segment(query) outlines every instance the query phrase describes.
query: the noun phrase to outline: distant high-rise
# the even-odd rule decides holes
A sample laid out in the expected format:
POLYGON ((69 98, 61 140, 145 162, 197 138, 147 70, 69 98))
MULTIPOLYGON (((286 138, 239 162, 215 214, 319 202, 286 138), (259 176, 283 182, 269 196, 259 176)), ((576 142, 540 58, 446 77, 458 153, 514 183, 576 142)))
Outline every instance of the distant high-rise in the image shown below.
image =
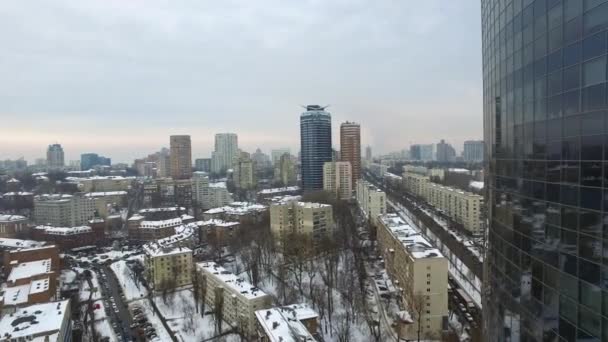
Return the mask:
POLYGON ((325 162, 332 161, 332 145, 331 122, 331 117, 330 113, 326 112, 324 107, 316 105, 308 105, 305 112, 301 114, 300 121, 301 149, 301 163, 302 189, 305 191, 313 191, 323 189, 323 166, 325 162))
POLYGON ((215 149, 212 154, 211 169, 212 172, 220 174, 225 173, 232 165, 234 158, 239 156, 237 133, 220 133, 215 135, 215 149))
POLYGON ((371 146, 367 146, 366 149, 365 153, 365 157, 366 161, 370 161, 371 162, 373 158, 372 155, 372 150, 371 146))
POLYGON ((416 144, 417 145, 411 145, 410 148, 410 159, 413 160, 421 160, 421 150, 420 145, 416 144))
POLYGON ((436 146, 436 160, 439 162, 446 162, 451 161, 454 159, 455 155, 455 151, 451 144, 447 143, 442 139, 436 146))
POLYGON ((472 141, 465 141, 463 148, 463 159, 466 161, 476 162, 483 161, 484 146, 484 142, 480 140, 476 140, 472 141))
POLYGON ((60 144, 53 144, 48 146, 47 153, 47 165, 48 169, 60 169, 65 166, 64 157, 64 150, 60 144))
POLYGON ((195 169, 202 172, 209 173, 211 170, 211 159, 209 158, 200 158, 195 160, 195 169))
POLYGON ((239 157, 234 158, 233 165, 232 167, 233 171, 232 175, 234 184, 237 189, 252 189, 256 187, 257 183, 255 169, 255 163, 250 156, 249 153, 244 152, 243 151, 239 157))
POLYGON ((80 170, 89 170, 96 166, 102 165, 107 166, 111 166, 111 159, 106 157, 100 156, 96 153, 87 153, 81 154, 80 165, 80 170))
POLYGON ((190 179, 192 176, 192 163, 191 140, 189 135, 175 135, 170 137, 170 150, 171 172, 172 179, 190 179))
POLYGON ((361 159, 360 129, 359 123, 349 122, 341 123, 340 130, 340 151, 341 161, 345 161, 350 163, 351 167, 352 180, 351 184, 355 184, 360 177, 361 159))
POLYGON ((281 158, 285 153, 290 154, 291 154, 290 149, 288 148, 282 148, 278 149, 275 149, 271 150, 271 159, 273 166, 276 166, 278 162, 279 162, 281 158))
POLYGON ((292 156, 288 153, 284 153, 276 164, 274 168, 274 175, 275 181, 279 182, 284 186, 289 186, 296 185, 297 181, 297 176, 296 167, 292 159, 292 156))
POLYGON ((324 190, 331 192, 339 199, 344 200, 349 200, 352 196, 353 192, 352 179, 352 169, 349 161, 334 161, 324 163, 324 171, 323 186, 324 190))

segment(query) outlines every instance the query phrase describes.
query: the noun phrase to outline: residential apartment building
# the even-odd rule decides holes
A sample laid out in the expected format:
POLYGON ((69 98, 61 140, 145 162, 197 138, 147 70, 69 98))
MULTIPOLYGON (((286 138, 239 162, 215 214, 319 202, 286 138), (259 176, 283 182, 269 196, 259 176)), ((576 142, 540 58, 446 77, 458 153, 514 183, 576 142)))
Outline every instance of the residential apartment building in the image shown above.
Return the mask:
POLYGON ((71 177, 65 178, 69 181, 78 184, 79 191, 88 192, 101 192, 124 191, 128 191, 132 187, 135 177, 111 176, 94 176, 92 177, 71 177))
POLYGON ((427 198, 427 193, 426 193, 430 179, 428 175, 415 172, 411 171, 407 171, 403 173, 403 185, 408 192, 415 196, 423 198, 427 198))
POLYGON ((215 135, 215 147, 212 153, 211 164, 211 172, 218 174, 222 174, 232 167, 233 159, 238 156, 239 151, 238 148, 238 136, 234 133, 220 133, 215 135))
POLYGON ((277 164, 275 163, 274 171, 274 175, 275 181, 280 182, 284 186, 291 186, 297 184, 297 174, 295 162, 293 160, 291 154, 286 153, 279 157, 277 164))
POLYGON ((448 262, 438 249, 434 248, 429 241, 395 214, 388 214, 380 217, 377 232, 378 247, 384 258, 387 272, 398 290, 402 309, 408 310, 413 322, 399 327, 399 337, 408 340, 412 340, 417 338, 419 323, 421 328, 420 337, 439 339, 443 331, 447 329, 448 311, 448 262))
POLYGON ((353 191, 352 182, 352 168, 349 161, 343 161, 337 162, 333 161, 331 162, 325 162, 323 170, 323 189, 334 194, 339 199, 344 200, 348 200, 352 198, 353 191))
POLYGON ((96 209, 96 200, 93 198, 85 197, 78 195, 39 195, 34 198, 34 220, 36 224, 47 225, 62 227, 70 227, 86 225, 94 216, 96 209))
POLYGON ((386 194, 367 181, 360 179, 357 184, 356 195, 357 203, 367 219, 369 220, 372 226, 376 226, 379 215, 385 215, 387 206, 386 201, 386 194))
POLYGON ((95 192, 83 194, 83 197, 95 199, 96 210, 99 217, 106 219, 109 214, 113 213, 113 209, 116 208, 120 209, 127 206, 127 191, 112 191, 110 192, 95 192))
POLYGON ((190 179, 192 175, 192 158, 191 139, 189 135, 172 135, 170 138, 170 146, 171 176, 174 180, 190 179))
POLYGON ((349 162, 351 166, 351 177, 352 179, 351 184, 355 184, 360 177, 361 163, 360 125, 358 123, 350 122, 343 122, 340 127, 340 160, 344 162, 349 162))
POLYGON ((263 342, 286 342, 290 341, 307 342, 314 342, 318 340, 313 336, 318 334, 318 314, 306 304, 295 304, 286 306, 260 310, 255 312, 257 320, 256 329, 256 341, 263 342))
POLYGON ((145 275, 150 286, 156 291, 175 288, 188 285, 192 283, 192 249, 174 244, 171 238, 164 239, 144 245, 144 257, 145 275))
POLYGON ((60 144, 53 144, 48 146, 47 153, 46 165, 49 170, 62 169, 65 165, 64 154, 64 150, 60 144))
POLYGON ((94 219, 88 222, 88 225, 80 226, 66 227, 46 226, 42 225, 34 227, 32 231, 32 239, 40 241, 48 241, 57 245, 63 250, 79 247, 95 245, 103 243, 105 236, 106 222, 102 219, 94 219))
POLYGON ((194 172, 192 180, 192 193, 193 199, 197 205, 199 205, 202 209, 207 210, 212 208, 221 207, 233 202, 232 196, 228 191, 225 182, 209 183, 209 179, 205 172, 194 172))
POLYGON ((479 235, 483 233, 482 216, 483 196, 451 187, 441 185, 434 183, 428 183, 428 187, 426 201, 434 207, 442 211, 451 218, 457 222, 463 225, 465 229, 475 235, 479 235))
POLYGON ((237 330, 250 337, 254 337, 256 333, 256 311, 269 308, 271 307, 272 300, 270 296, 266 294, 256 287, 233 274, 229 272, 221 266, 211 261, 196 263, 196 270, 201 278, 200 281, 201 296, 207 304, 215 308, 221 303, 222 307, 224 320, 231 323, 237 330))
POLYGON ((196 171, 209 173, 210 171, 211 173, 211 159, 209 158, 199 158, 195 160, 195 167, 196 171))
POLYGON ((254 189, 257 185, 256 175, 255 168, 256 168, 255 163, 250 157, 249 153, 242 152, 239 157, 234 158, 232 167, 233 171, 232 175, 234 184, 237 189, 241 189, 245 190, 254 189))
POLYGON ((273 203, 270 207, 270 224, 271 232, 275 237, 277 245, 281 248, 288 248, 287 243, 292 235, 296 234, 302 237, 307 237, 313 246, 325 237, 331 237, 334 231, 333 210, 331 205, 325 204, 307 202, 289 201, 273 203))
POLYGON ((484 140, 471 140, 464 142, 463 151, 463 160, 471 162, 478 162, 483 161, 484 157, 484 140))

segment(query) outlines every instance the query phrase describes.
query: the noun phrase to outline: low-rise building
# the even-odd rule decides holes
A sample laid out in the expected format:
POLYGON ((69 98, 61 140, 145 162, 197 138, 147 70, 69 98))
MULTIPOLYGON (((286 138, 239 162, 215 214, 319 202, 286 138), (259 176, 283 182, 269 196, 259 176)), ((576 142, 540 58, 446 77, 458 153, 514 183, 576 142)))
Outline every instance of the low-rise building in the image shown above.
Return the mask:
POLYGON ((92 219, 86 226, 64 227, 46 226, 42 225, 34 227, 32 235, 33 239, 41 241, 48 241, 58 245, 63 250, 86 246, 97 245, 103 242, 105 238, 105 233, 106 225, 104 220, 100 219, 92 219))
POLYGON ((26 217, 18 215, 12 215, 0 214, 0 238, 10 238, 29 237, 29 232, 28 220, 26 217))
POLYGON ((145 275, 148 282, 155 291, 160 291, 188 285, 192 283, 192 250, 188 247, 191 243, 191 239, 194 233, 195 225, 190 224, 181 227, 177 230, 175 235, 144 245, 144 257, 145 275))
POLYGON ((236 235, 240 226, 240 222, 235 222, 225 221, 217 219, 211 219, 213 220, 202 221, 196 223, 199 228, 200 236, 204 236, 208 242, 212 242, 219 246, 223 246, 228 239, 236 235))
POLYGON ((248 336, 254 337, 256 333, 256 311, 271 307, 271 297, 256 287, 229 272, 219 265, 210 261, 196 264, 197 271, 200 275, 201 288, 201 294, 206 303, 215 308, 221 303, 224 320, 241 332, 248 336))
POLYGON ((386 194, 382 191, 367 181, 361 179, 358 181, 356 195, 357 202, 361 210, 372 226, 376 227, 378 223, 378 217, 385 214, 387 206, 386 201, 386 194))
POLYGON ((218 219, 226 221, 234 221, 244 223, 258 222, 261 220, 262 216, 268 209, 268 207, 260 204, 245 202, 231 202, 229 205, 208 210, 203 213, 203 219, 206 220, 218 219))
POLYGON ((20 308, 10 315, 4 315, 0 320, 0 342, 26 341, 51 342, 64 342, 72 340, 72 328, 70 299, 65 301, 42 303, 20 308))
POLYGON ((128 191, 131 187, 135 177, 111 176, 95 176, 91 177, 70 177, 66 178, 67 181, 74 182, 78 184, 80 191, 87 192, 101 192, 124 191, 128 191))
POLYGON ((192 194, 194 202, 203 209, 206 210, 213 208, 224 206, 232 202, 233 202, 232 195, 227 191, 226 182, 220 182, 210 183, 207 174, 203 172, 194 172, 192 180, 192 194))
POLYGON ((124 208, 127 204, 127 191, 112 191, 110 192, 95 192, 87 193, 83 195, 86 198, 94 198, 96 211, 99 216, 100 217, 105 219, 113 212, 112 208, 124 208))
POLYGON ((333 210, 331 205, 325 204, 306 202, 290 201, 276 202, 270 206, 270 219, 271 233, 275 236, 275 240, 279 248, 289 248, 288 243, 295 234, 299 236, 298 242, 307 243, 300 238, 307 237, 313 247, 324 238, 332 236, 334 231, 333 210))
POLYGON ((427 196, 427 190, 430 179, 428 175, 414 172, 410 171, 403 172, 403 184, 406 190, 415 196, 425 199, 427 196))
POLYGON ((314 337, 318 332, 318 314, 308 306, 304 304, 296 304, 287 306, 260 310, 256 311, 256 341, 265 342, 313 342, 318 340, 314 337))
POLYGON ((350 162, 341 162, 333 161, 331 162, 325 162, 323 169, 323 189, 330 192, 336 196, 336 198, 343 200, 348 200, 352 198, 353 185, 352 184, 352 170, 350 162))
POLYGON ((260 190, 257 194, 257 202, 269 205, 272 199, 278 196, 295 196, 301 194, 301 189, 297 186, 288 186, 290 187, 273 188, 260 190))
POLYGON ((421 330, 420 336, 433 336, 438 337, 447 328, 448 306, 447 288, 448 284, 448 260, 429 241, 397 215, 393 214, 388 214, 380 217, 377 233, 378 247, 384 258, 386 269, 388 274, 397 288, 402 306, 412 315, 413 323, 400 327, 400 338, 413 340, 417 337, 419 322, 421 330))

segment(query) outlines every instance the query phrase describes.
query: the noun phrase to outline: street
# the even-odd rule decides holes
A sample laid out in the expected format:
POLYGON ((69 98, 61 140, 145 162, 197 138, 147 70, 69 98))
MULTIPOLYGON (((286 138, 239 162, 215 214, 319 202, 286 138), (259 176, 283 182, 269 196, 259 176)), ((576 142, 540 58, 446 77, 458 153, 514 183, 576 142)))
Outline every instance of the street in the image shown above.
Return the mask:
POLYGON ((117 311, 110 307, 113 314, 109 316, 113 319, 111 320, 118 326, 114 329, 119 340, 126 341, 144 341, 137 336, 132 336, 130 325, 132 324, 132 319, 128 307, 123 298, 122 290, 114 274, 109 267, 104 265, 99 268, 100 282, 104 300, 104 304, 109 301, 115 303, 117 311))

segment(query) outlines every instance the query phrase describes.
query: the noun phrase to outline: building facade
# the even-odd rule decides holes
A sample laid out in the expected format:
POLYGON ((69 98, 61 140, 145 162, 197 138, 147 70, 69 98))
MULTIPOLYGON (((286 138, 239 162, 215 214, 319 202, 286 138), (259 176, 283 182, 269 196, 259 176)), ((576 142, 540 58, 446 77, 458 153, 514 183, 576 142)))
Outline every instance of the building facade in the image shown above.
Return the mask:
POLYGON ((332 145, 331 122, 331 115, 323 109, 326 108, 316 105, 310 105, 306 107, 306 112, 302 113, 300 119, 301 159, 302 188, 305 192, 319 190, 323 189, 323 166, 325 162, 332 161, 332 145))
POLYGON ((386 194, 367 181, 360 179, 357 184, 356 195, 357 203, 364 214, 373 226, 377 226, 379 216, 386 214, 387 205, 386 200, 386 194))
POLYGON ((277 245, 281 248, 289 248, 287 243, 292 235, 296 234, 308 238, 313 247, 316 243, 320 241, 325 237, 330 237, 334 232, 333 210, 331 205, 316 203, 292 201, 275 203, 270 206, 270 224, 271 232, 275 237, 277 245))
POLYGON ((279 182, 284 186, 291 186, 297 184, 297 175, 296 166, 290 154, 286 153, 281 155, 278 162, 275 165, 274 174, 275 180, 279 182))
POLYGON ((408 310, 413 322, 400 329, 401 333, 399 337, 408 340, 417 340, 418 326, 420 326, 420 336, 424 338, 439 339, 443 331, 447 330, 448 312, 448 262, 438 249, 434 248, 430 242, 395 214, 387 214, 380 217, 377 232, 378 248, 384 256, 387 273, 397 288, 403 309, 408 310))
POLYGON ((96 153, 87 153, 81 154, 80 165, 80 170, 89 170, 96 166, 102 165, 107 166, 111 166, 111 159, 101 156, 96 153))
POLYGON ((446 162, 453 161, 455 157, 455 151, 451 144, 447 143, 442 139, 437 145, 436 148, 436 161, 441 162, 446 162))
POLYGON ((171 172, 172 178, 176 180, 183 179, 190 179, 192 176, 192 158, 191 139, 189 135, 174 135, 170 137, 170 150, 171 172))
POLYGON ((18 215, 12 215, 0 214, 0 238, 19 238, 28 237, 30 230, 28 224, 28 220, 26 217, 18 215))
POLYGON ((221 266, 211 261, 196 263, 196 269, 198 273, 201 293, 201 298, 209 305, 215 308, 221 305, 224 320, 232 323, 237 330, 247 336, 254 337, 256 332, 256 317, 255 312, 263 309, 270 308, 272 301, 271 297, 252 285, 226 270, 221 266))
POLYGON ((211 172, 218 174, 222 174, 232 167, 233 159, 238 156, 239 152, 238 147, 238 136, 234 133, 220 133, 215 135, 215 148, 211 159, 211 172))
POLYGON ((343 122, 340 127, 340 161, 350 162, 352 173, 351 177, 352 179, 351 184, 355 184, 360 177, 361 167, 361 149, 360 126, 358 123, 350 122, 343 122))
POLYGON ((473 235, 482 235, 484 231, 482 219, 483 205, 483 197, 476 194, 451 187, 445 186, 430 182, 426 191, 427 196, 426 199, 429 204, 443 212, 455 221, 463 225, 463 227, 473 235))
POLYGON ((239 157, 236 157, 233 162, 233 166, 232 167, 233 171, 232 175, 234 184, 237 189, 242 189, 246 190, 253 189, 257 186, 256 174, 255 169, 256 169, 255 162, 253 161, 248 153, 242 152, 239 157))
POLYGON ((47 160, 46 165, 49 170, 60 169, 64 168, 65 164, 64 155, 64 150, 60 144, 53 144, 48 146, 47 153, 47 160))
POLYGON ((606 185, 601 175, 606 172, 607 149, 606 142, 606 31, 608 23, 608 3, 601 1, 512 1, 482 0, 481 4, 484 94, 484 136, 487 152, 485 179, 489 219, 489 227, 484 286, 484 319, 486 339, 496 341, 543 341, 608 340, 608 288, 606 284, 606 230, 602 228, 607 208, 602 200, 606 185))
POLYGON ((186 247, 174 246, 167 246, 157 243, 151 243, 144 246, 144 257, 145 275, 151 287, 156 291, 161 291, 167 289, 173 289, 179 287, 188 285, 192 283, 192 250, 186 247))
POLYGON ((340 162, 327 162, 324 164, 323 189, 334 194, 339 200, 348 200, 352 198, 353 191, 352 182, 352 170, 350 162, 346 161, 342 161, 340 162))
POLYGON ((211 173, 211 159, 209 158, 199 158, 195 160, 195 167, 196 171, 209 173, 210 171, 211 173))
POLYGON ((484 157, 484 142, 481 140, 472 140, 468 141, 465 141, 463 147, 463 160, 470 162, 479 162, 483 161, 484 157))
POLYGON ((44 225, 49 225, 59 227, 72 227, 85 225, 95 216, 96 208, 96 202, 95 198, 81 196, 79 195, 39 195, 34 198, 34 220, 37 224, 44 225))

